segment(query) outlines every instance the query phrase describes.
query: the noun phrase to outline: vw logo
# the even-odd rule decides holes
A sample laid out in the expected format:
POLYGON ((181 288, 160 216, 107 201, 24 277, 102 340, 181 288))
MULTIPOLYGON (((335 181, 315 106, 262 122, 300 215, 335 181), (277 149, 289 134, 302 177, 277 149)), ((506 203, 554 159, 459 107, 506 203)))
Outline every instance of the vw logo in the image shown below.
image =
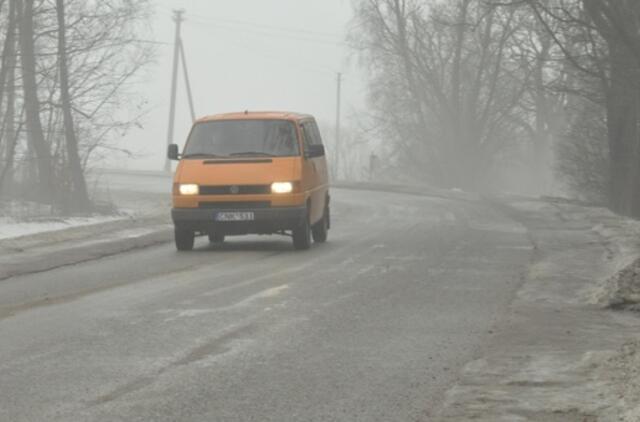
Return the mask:
POLYGON ((233 185, 235 186, 231 186, 230 189, 231 194, 232 194, 236 195, 240 193, 240 188, 241 187, 233 185))

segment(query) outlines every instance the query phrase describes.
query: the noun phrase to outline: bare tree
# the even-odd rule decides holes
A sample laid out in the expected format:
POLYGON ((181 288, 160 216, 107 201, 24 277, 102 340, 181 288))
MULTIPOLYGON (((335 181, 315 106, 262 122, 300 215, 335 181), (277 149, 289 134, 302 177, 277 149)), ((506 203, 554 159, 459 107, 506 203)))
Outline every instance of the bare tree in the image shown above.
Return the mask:
POLYGON ((88 210, 90 207, 90 203, 85 180, 78 149, 78 145, 72 112, 72 107, 69 88, 69 74, 66 53, 67 49, 66 38, 66 22, 64 0, 56 0, 56 6, 58 26, 58 56, 60 87, 60 95, 67 151, 68 163, 71 175, 71 195, 72 207, 76 210, 88 210))
POLYGON ((7 22, 0 32, 0 40, 3 51, 0 73, 0 110, 7 111, 0 120, 0 143, 3 159, 0 169, 0 178, 5 179, 11 173, 16 173, 16 184, 35 201, 46 197, 47 202, 54 202, 58 210, 66 212, 84 212, 91 209, 84 174, 94 157, 120 150, 110 144, 133 126, 144 113, 140 106, 144 103, 129 88, 143 66, 151 61, 153 54, 152 44, 143 40, 145 31, 144 24, 150 15, 149 0, 109 0, 0 0, 0 22, 7 22), (11 35, 17 32, 9 29, 18 22, 19 50, 11 51, 11 35), (6 94, 15 86, 22 88, 9 101, 6 94), (14 81, 11 72, 18 67, 20 79, 14 81), (20 111, 24 107, 24 121, 20 111), (15 8, 15 19, 10 18, 15 8), (14 63, 17 56, 20 63, 14 63))
POLYGON ((17 5, 17 0, 9 0, 7 15, 7 30, 4 41, 0 63, 0 109, 1 111, 6 97, 6 105, 4 117, 0 122, 0 193, 6 185, 10 183, 17 140, 17 134, 15 128, 15 83, 16 61, 17 5))
POLYGON ((18 14, 21 61, 26 119, 27 138, 34 152, 37 163, 40 192, 40 196, 47 199, 51 204, 55 199, 56 186, 49 147, 45 140, 40 113, 40 102, 38 96, 38 86, 36 78, 36 56, 34 40, 35 33, 34 28, 34 0, 18 0, 18 14))
POLYGON ((601 97, 606 116, 609 162, 608 204, 613 210, 625 215, 640 216, 640 132, 638 128, 640 121, 639 85, 640 75, 640 3, 632 0, 525 0, 528 5, 547 28, 557 45, 562 49, 566 60, 582 73, 582 79, 591 78, 590 83, 580 84, 581 88, 593 91, 601 97), (552 22, 559 22, 563 30, 560 35, 551 29, 552 22), (606 48, 602 51, 598 38, 602 40, 606 48))
POLYGON ((638 128, 640 121, 640 105, 637 98, 640 93, 640 3, 635 1, 621 0, 612 1, 608 0, 601 1, 583 0, 584 7, 596 28, 606 41, 609 48, 609 71, 610 79, 606 95, 608 131, 611 165, 610 203, 614 210, 627 215, 640 216, 640 132, 638 128))
POLYGON ((563 139, 556 146, 557 159, 556 164, 556 169, 562 179, 567 185, 571 192, 575 194, 581 199, 589 202, 603 205, 607 204, 610 177, 609 154, 609 148, 607 140, 606 110, 598 104, 588 101, 574 101, 572 105, 572 110, 567 132, 563 139))
POLYGON ((451 2, 400 0, 363 0, 356 4, 358 31, 354 36, 354 44, 373 73, 371 84, 371 101, 374 111, 373 117, 384 134, 395 141, 397 157, 403 167, 412 169, 416 176, 442 186, 481 189, 489 185, 487 178, 505 158, 504 152, 516 146, 521 125, 521 102, 531 75, 519 60, 514 59, 515 34, 523 29, 523 21, 528 18, 516 8, 501 8, 482 0, 458 0, 451 2))

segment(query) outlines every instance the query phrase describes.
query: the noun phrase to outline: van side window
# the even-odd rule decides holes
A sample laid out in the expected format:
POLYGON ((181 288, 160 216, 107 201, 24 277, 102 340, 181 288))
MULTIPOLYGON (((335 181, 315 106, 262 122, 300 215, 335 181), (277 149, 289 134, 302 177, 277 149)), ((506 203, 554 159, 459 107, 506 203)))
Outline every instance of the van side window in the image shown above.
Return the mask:
POLYGON ((311 122, 311 126, 315 135, 315 143, 320 145, 323 144, 321 134, 319 130, 318 126, 315 120, 311 122))
POLYGON ((315 121, 309 121, 302 124, 305 140, 305 145, 322 145, 322 140, 318 128, 315 121))
POLYGON ((308 149, 309 146, 314 144, 315 138, 314 140, 313 132, 307 122, 301 124, 302 129, 303 133, 304 142, 305 150, 308 149))

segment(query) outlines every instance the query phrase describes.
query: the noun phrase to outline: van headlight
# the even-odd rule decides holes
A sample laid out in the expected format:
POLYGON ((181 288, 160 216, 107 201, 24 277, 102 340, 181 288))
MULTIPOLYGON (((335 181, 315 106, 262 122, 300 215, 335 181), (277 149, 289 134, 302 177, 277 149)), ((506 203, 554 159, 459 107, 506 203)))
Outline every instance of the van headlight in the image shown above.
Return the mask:
POLYGON ((191 196, 200 194, 199 193, 199 186, 196 184, 180 184, 179 187, 179 191, 180 195, 191 196))
POLYGON ((293 192, 293 183, 289 182, 276 182, 271 185, 271 189, 272 193, 279 194, 285 194, 293 192))

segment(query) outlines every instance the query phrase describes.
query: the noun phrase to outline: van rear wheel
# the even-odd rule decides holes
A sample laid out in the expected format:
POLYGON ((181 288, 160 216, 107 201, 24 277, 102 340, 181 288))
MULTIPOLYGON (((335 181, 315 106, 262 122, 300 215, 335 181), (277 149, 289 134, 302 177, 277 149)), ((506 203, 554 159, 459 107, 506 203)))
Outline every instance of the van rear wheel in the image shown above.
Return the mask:
POLYGON ((311 228, 309 215, 308 211, 304 220, 299 227, 293 229, 293 245, 296 250, 306 250, 310 249, 312 240, 311 236, 311 228))
POLYGON ((175 244, 178 251, 189 251, 193 250, 194 246, 195 238, 195 233, 192 231, 181 229, 176 227, 174 231, 175 244))
POLYGON ((328 238, 328 233, 330 222, 330 211, 328 207, 324 211, 322 219, 312 228, 313 240, 317 243, 325 243, 328 238))

